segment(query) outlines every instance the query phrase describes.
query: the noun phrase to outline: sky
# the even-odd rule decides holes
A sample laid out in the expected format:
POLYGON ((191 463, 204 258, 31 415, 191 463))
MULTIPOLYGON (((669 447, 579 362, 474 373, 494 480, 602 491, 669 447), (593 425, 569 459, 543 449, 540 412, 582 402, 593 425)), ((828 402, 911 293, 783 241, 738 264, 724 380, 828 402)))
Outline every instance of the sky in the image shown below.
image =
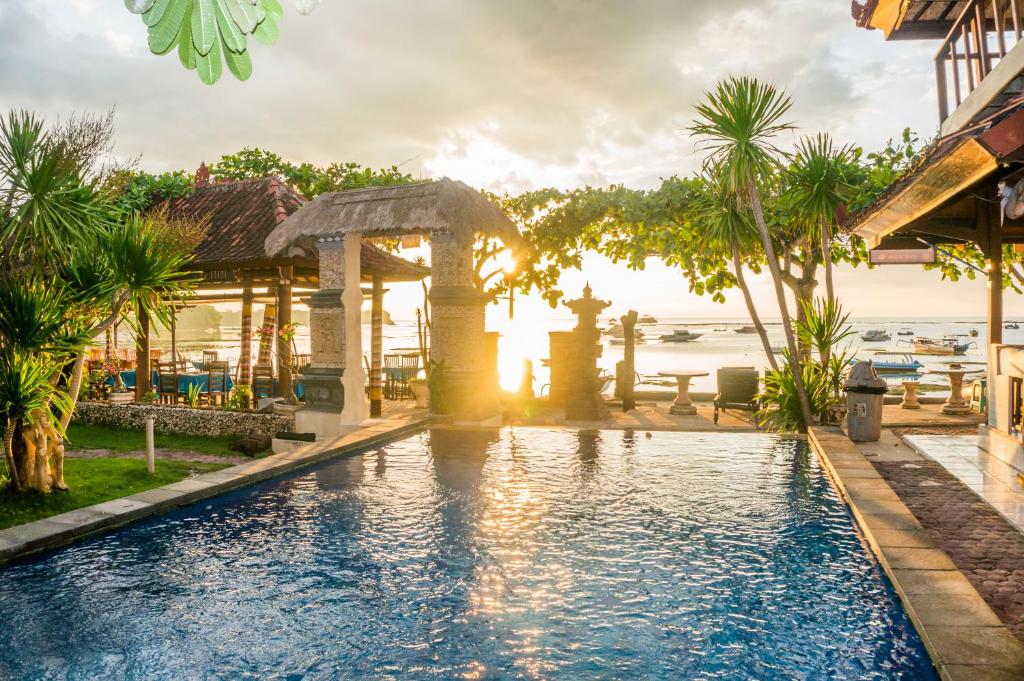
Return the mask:
MULTIPOLYGON (((324 0, 309 16, 300 15, 287 0, 277 45, 250 44, 255 74, 242 84, 227 74, 212 88, 181 67, 175 55, 150 55, 142 22, 117 0, 3 0, 0 4, 0 110, 26 107, 52 120, 78 112, 115 110, 117 155, 153 172, 198 166, 246 146, 262 146, 296 162, 352 161, 375 167, 396 165, 417 177, 449 177, 496 192, 618 184, 639 188, 655 187, 663 176, 691 173, 701 165, 699 151, 684 131, 702 94, 723 76, 748 74, 773 81, 793 98, 794 136, 826 131, 839 141, 877 149, 908 126, 927 139, 938 125, 931 42, 884 42, 879 32, 855 28, 847 0, 431 0, 324 0)), ((856 317, 984 316, 986 290, 981 282, 950 283, 915 267, 840 271, 836 290, 856 317)), ((613 300, 612 313, 634 308, 660 317, 745 317, 746 311, 738 291, 723 306, 689 293, 678 273, 652 260, 641 274, 592 256, 582 272, 566 272, 561 288, 573 294, 589 279, 598 295, 613 300)), ((388 301, 397 317, 407 317, 420 298, 417 289, 397 290, 388 301)), ((769 281, 757 281, 757 299, 765 310, 771 306, 769 281)), ((1024 301, 1007 293, 1007 314, 1024 316, 1024 301)), ((522 300, 520 309, 553 316, 539 300, 522 300)))

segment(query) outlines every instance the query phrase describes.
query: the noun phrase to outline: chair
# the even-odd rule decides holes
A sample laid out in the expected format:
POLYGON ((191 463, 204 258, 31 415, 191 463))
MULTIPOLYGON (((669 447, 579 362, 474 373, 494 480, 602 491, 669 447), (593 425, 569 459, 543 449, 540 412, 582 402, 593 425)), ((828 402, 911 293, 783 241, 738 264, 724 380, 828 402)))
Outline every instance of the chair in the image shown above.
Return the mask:
POLYGON ((227 361, 212 361, 204 364, 208 374, 207 389, 202 398, 212 406, 214 405, 218 396, 223 407, 226 403, 228 391, 227 385, 229 368, 227 361))
POLYGON ((309 366, 311 362, 311 355, 307 353, 303 354, 296 354, 293 359, 297 372, 302 372, 301 371, 309 366))
POLYGON ((272 397, 274 392, 274 381, 272 364, 258 364, 253 367, 252 390, 252 395, 254 399, 262 397, 272 397))
POLYGON ((202 367, 204 370, 208 370, 210 364, 219 361, 218 351, 214 350, 204 350, 202 353, 202 367))
POLYGON ((755 412, 760 408, 757 396, 760 390, 760 381, 759 372, 751 367, 723 367, 718 370, 716 375, 718 392, 714 400, 714 423, 718 423, 720 410, 733 409, 755 412))
POLYGON ((180 392, 177 368, 176 362, 167 362, 158 364, 158 378, 157 385, 158 395, 161 402, 175 404, 180 401, 184 402, 188 397, 180 392))
POLYGON ((406 354, 398 354, 384 355, 384 368, 385 384, 384 388, 385 398, 395 400, 400 400, 413 397, 409 385, 409 381, 417 376, 419 369, 419 353, 408 353, 406 354))
POLYGON ((971 386, 970 407, 973 411, 983 414, 987 412, 987 378, 983 377, 974 381, 971 386))

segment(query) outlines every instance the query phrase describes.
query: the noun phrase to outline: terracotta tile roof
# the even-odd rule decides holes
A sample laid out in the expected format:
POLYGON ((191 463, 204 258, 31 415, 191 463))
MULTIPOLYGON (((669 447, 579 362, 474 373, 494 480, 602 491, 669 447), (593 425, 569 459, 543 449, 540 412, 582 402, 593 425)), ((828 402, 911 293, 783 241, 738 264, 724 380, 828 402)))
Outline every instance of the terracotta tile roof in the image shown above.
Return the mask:
POLYGON ((195 263, 199 265, 218 263, 237 264, 265 258, 264 241, 274 228, 303 204, 305 200, 276 176, 258 179, 211 184, 196 187, 192 195, 170 200, 169 206, 172 216, 206 217, 210 224, 207 236, 195 251, 195 263))
MULTIPOLYGON (((172 199, 169 203, 171 216, 205 217, 209 222, 209 231, 194 253, 194 264, 202 266, 223 265, 224 269, 232 269, 268 259, 264 244, 268 235, 282 222, 306 203, 305 199, 280 178, 271 176, 265 178, 209 184, 197 186, 191 196, 172 199)), ((390 281, 415 281, 430 275, 429 268, 401 258, 368 243, 363 243, 361 253, 363 277, 380 274, 390 281)))

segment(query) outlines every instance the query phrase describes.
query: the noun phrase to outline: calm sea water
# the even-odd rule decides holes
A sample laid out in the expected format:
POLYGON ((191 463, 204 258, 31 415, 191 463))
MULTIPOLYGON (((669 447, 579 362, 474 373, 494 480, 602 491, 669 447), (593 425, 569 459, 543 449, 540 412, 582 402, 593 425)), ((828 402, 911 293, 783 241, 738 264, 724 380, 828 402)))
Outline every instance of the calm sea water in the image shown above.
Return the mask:
POLYGON ((509 429, 471 432, 437 430, 125 528, 2 570, 0 599, 6 619, 0 630, 0 679, 337 679, 342 678, 759 679, 935 679, 926 654, 882 573, 863 545, 848 513, 802 443, 767 435, 594 432, 562 430, 509 429))
MULTIPOLYGON (((680 369, 707 371, 710 376, 693 379, 694 391, 715 391, 715 369, 724 366, 752 366, 763 370, 768 366, 757 334, 738 334, 733 330, 749 322, 717 319, 661 319, 659 324, 641 325, 646 338, 637 345, 636 366, 646 389, 674 390, 674 384, 658 376, 658 372, 680 369), (658 337, 669 333, 675 328, 684 328, 703 335, 697 341, 686 343, 664 343, 658 337)), ((939 338, 947 334, 968 335, 972 329, 978 331, 978 337, 964 339, 977 344, 958 361, 985 362, 986 323, 979 320, 933 319, 910 322, 887 319, 868 320, 851 323, 856 335, 848 341, 850 351, 858 358, 869 359, 875 352, 887 350, 910 351, 910 346, 903 342, 914 338, 897 336, 899 330, 909 327, 916 335, 939 338), (859 337, 868 329, 885 329, 893 339, 879 344, 864 342, 859 337)), ((524 359, 533 362, 535 392, 545 391, 550 376, 542 361, 549 357, 549 331, 571 330, 575 322, 569 318, 541 324, 514 321, 507 324, 499 342, 499 368, 504 388, 514 390, 520 383, 524 359)), ((222 358, 238 362, 240 328, 224 326, 217 333, 179 334, 179 348, 199 360, 202 349, 219 349, 222 358)), ((417 348, 416 321, 399 321, 384 328, 384 352, 417 348)), ((603 336, 604 350, 599 365, 614 376, 615 362, 622 360, 623 346, 612 344, 610 336, 603 336)), ((780 349, 786 342, 780 323, 767 323, 771 344, 780 349)), ((297 343, 300 352, 309 352, 308 328, 300 327, 297 343)), ((1024 344, 1023 329, 1004 331, 1006 342, 1024 344)), ((952 358, 920 356, 920 360, 929 367, 939 367, 952 358)), ((938 386, 947 384, 947 378, 925 374, 921 381, 938 386)), ((363 327, 363 353, 370 352, 369 325, 363 327)), ((158 347, 169 347, 169 335, 154 344, 158 347)), ((127 332, 123 332, 122 342, 131 344, 127 332)), ((502 315, 491 314, 496 319, 502 315)))

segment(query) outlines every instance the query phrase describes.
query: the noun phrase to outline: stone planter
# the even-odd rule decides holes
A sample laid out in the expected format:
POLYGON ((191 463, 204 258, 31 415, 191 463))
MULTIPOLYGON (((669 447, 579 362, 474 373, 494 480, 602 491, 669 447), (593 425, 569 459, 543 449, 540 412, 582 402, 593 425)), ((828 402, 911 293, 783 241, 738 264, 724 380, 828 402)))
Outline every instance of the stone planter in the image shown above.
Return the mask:
POLYGON ((132 403, 134 400, 134 393, 130 392, 110 392, 108 398, 109 403, 122 404, 132 403))
POLYGON ((278 402, 273 405, 273 413, 277 415, 292 418, 294 418, 295 413, 304 406, 300 403, 296 404, 290 404, 283 402, 278 402))
POLYGON ((409 385, 415 399, 415 408, 424 409, 428 408, 429 392, 429 385, 424 381, 414 380, 409 382, 409 385))

